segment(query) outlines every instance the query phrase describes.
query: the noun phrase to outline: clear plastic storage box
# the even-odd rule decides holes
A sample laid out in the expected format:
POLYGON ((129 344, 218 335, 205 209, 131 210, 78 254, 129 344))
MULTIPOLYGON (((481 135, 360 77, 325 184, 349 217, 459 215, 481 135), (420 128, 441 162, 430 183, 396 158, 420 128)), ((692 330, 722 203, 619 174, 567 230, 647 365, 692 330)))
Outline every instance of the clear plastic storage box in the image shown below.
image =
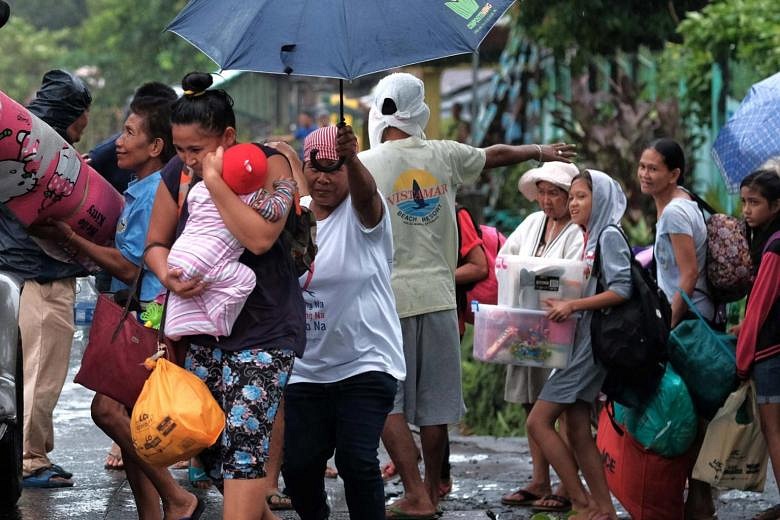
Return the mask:
POLYGON ((474 358, 485 362, 554 368, 564 368, 568 365, 571 355, 577 319, 573 316, 561 323, 547 320, 545 311, 520 309, 491 305, 473 303, 475 322, 473 349, 474 358))
POLYGON ((496 258, 495 268, 498 284, 498 305, 526 309, 544 310, 543 300, 548 299, 576 299, 581 297, 583 288, 586 264, 582 261, 509 255, 501 255, 496 258))

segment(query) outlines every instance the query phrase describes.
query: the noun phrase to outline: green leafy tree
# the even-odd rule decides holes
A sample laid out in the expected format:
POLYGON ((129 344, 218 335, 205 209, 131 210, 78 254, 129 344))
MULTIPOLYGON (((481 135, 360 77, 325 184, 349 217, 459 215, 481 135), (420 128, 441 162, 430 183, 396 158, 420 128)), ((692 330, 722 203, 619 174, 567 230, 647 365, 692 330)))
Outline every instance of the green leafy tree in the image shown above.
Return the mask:
POLYGON ((706 0, 523 0, 517 21, 525 29, 525 33, 541 45, 553 51, 559 56, 574 54, 576 64, 584 67, 591 56, 613 56, 617 51, 634 52, 643 46, 652 49, 661 49, 667 40, 679 40, 676 28, 685 11, 696 10, 707 4, 706 0))
POLYGON ((716 0, 698 12, 689 12, 677 28, 683 39, 682 43, 669 45, 665 51, 662 71, 666 79, 667 91, 673 95, 679 87, 680 78, 684 80, 689 102, 689 113, 703 124, 711 124, 712 83, 713 63, 718 63, 724 76, 724 92, 719 102, 721 113, 724 108, 726 94, 738 99, 743 98, 751 84, 780 70, 780 11, 776 0, 716 0))
POLYGON ((35 90, 39 86, 43 75, 46 71, 61 65, 66 52, 61 46, 67 35, 67 30, 51 31, 43 29, 37 29, 23 18, 13 15, 0 34, 0 83, 0 89, 14 99, 23 103, 34 94, 35 90))
POLYGON ((119 129, 124 118, 124 108, 135 89, 147 81, 158 81, 175 86, 187 72, 194 70, 213 71, 216 66, 196 49, 177 36, 163 29, 185 5, 185 0, 139 0, 133 3, 122 0, 86 0, 86 15, 81 26, 74 30, 73 49, 68 55, 67 61, 73 69, 80 69, 92 90, 94 100, 89 125, 80 147, 87 149, 119 129))
POLYGON ((84 18, 86 4, 86 0, 9 0, 13 15, 23 18, 36 28, 54 30, 80 25, 84 18))
POLYGON ((177 36, 163 29, 185 5, 185 0, 145 0, 134 2, 123 0, 87 0, 88 17, 77 32, 81 50, 73 57, 81 63, 95 67, 101 90, 95 102, 120 107, 139 84, 153 80, 176 84, 186 72, 197 69, 204 70, 214 70, 216 66, 196 49, 177 36))

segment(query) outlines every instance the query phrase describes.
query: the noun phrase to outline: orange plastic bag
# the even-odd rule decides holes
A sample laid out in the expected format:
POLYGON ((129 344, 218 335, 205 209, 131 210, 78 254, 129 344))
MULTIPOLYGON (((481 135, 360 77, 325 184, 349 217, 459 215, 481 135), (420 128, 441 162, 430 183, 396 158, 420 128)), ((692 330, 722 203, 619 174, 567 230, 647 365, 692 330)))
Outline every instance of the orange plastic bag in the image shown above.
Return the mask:
POLYGON ((156 361, 150 358, 146 364, 155 367, 144 385, 132 412, 131 421, 131 435, 137 453, 145 461, 156 466, 167 466, 181 460, 186 460, 215 443, 225 426, 225 415, 206 385, 195 375, 163 358, 156 361))

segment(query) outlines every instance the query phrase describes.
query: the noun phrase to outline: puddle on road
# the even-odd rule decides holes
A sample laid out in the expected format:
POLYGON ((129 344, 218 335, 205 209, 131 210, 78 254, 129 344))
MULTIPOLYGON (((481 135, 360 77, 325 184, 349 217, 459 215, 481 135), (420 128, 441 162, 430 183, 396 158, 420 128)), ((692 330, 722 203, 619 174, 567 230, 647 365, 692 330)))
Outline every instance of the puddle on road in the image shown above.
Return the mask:
POLYGON ((476 463, 481 461, 486 460, 490 457, 485 454, 462 455, 458 454, 450 454, 449 460, 451 464, 476 463))

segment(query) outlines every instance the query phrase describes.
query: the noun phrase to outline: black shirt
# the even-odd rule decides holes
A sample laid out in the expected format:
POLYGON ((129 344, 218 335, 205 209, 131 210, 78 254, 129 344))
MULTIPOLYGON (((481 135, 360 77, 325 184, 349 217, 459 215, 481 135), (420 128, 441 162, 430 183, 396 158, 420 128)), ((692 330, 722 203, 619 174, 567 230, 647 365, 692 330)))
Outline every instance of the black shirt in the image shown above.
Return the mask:
MULTIPOLYGON (((193 344, 216 347, 229 351, 252 349, 290 349, 300 358, 303 354, 306 343, 304 305, 289 246, 281 235, 266 253, 258 256, 246 249, 239 259, 241 263, 251 268, 256 274, 257 281, 234 325, 230 336, 217 338, 204 335, 193 336, 189 338, 193 344)), ((162 180, 176 202, 178 198, 183 162, 175 156, 161 171, 162 180)), ((182 208, 177 237, 181 231, 188 212, 185 204, 182 208)), ((267 157, 278 154, 273 148, 261 146, 267 157)))

